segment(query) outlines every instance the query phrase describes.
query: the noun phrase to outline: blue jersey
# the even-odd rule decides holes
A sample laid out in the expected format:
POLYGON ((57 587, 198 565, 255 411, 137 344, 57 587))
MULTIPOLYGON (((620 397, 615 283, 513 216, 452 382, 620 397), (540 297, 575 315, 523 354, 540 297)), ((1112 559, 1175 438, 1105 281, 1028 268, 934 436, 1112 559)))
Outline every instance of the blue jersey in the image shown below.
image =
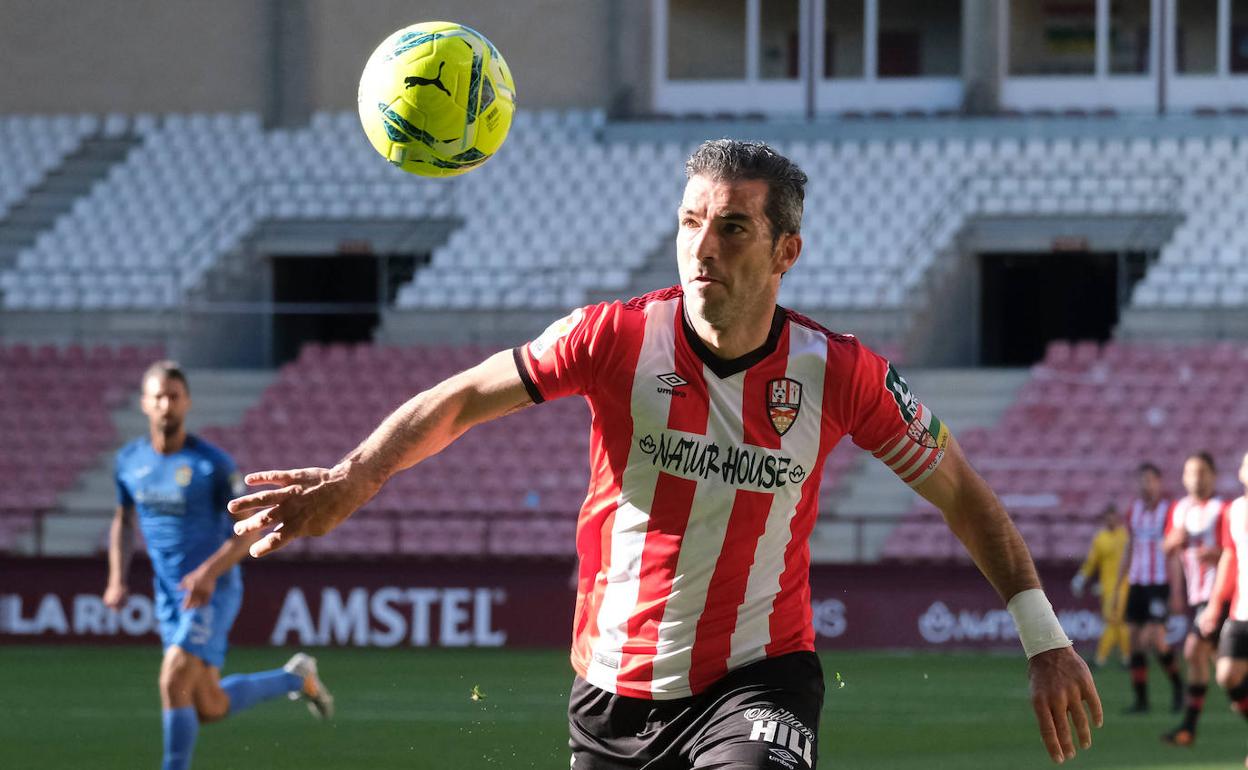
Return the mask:
MULTIPOLYGON (((115 475, 118 505, 135 508, 157 581, 172 590, 185 575, 205 561, 233 536, 232 521, 226 510, 226 504, 242 486, 234 463, 224 451, 193 435, 188 435, 184 447, 169 456, 157 452, 147 438, 136 439, 121 449, 116 458, 115 475)), ((221 576, 217 586, 242 585, 238 565, 221 576)))

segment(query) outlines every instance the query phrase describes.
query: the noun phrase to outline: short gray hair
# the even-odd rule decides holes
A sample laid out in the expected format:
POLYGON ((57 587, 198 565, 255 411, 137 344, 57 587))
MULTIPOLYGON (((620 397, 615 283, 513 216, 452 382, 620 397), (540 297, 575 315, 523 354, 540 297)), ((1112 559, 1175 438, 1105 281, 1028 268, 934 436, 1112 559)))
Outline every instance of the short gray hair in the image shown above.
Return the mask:
POLYGON ((163 379, 180 381, 189 395, 190 390, 188 381, 183 370, 178 362, 166 359, 151 363, 144 372, 140 382, 141 388, 145 388, 146 382, 153 377, 159 377, 163 379))
POLYGON ((768 184, 768 192, 765 213, 771 225, 773 242, 782 234, 795 234, 800 232, 807 175, 794 163, 764 143, 724 139, 708 140, 700 145, 686 161, 685 172, 688 179, 701 175, 713 179, 729 181, 744 180, 761 180, 768 184))

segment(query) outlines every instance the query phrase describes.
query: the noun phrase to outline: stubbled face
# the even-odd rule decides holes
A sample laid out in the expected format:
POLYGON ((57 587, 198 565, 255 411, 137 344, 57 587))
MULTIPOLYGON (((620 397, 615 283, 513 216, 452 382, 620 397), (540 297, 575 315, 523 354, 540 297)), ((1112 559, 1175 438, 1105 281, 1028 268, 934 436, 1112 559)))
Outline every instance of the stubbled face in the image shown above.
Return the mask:
POLYGON ((1207 499, 1212 496, 1215 483, 1215 474, 1205 462, 1197 458, 1189 458, 1184 465, 1182 477, 1182 482, 1188 494, 1202 500, 1207 499))
POLYGON ((191 402, 189 394, 180 380, 156 376, 151 376, 144 382, 141 399, 141 409, 148 419, 150 428, 167 436, 175 436, 182 427, 191 402))
POLYGON ((1159 475, 1147 470, 1139 474, 1139 483, 1141 496, 1150 500, 1156 500, 1160 498, 1161 492, 1161 480, 1159 475))
POLYGON ((774 305, 781 275, 792 267, 800 251, 801 239, 797 234, 783 234, 773 242, 771 225, 765 213, 768 191, 767 183, 760 180, 722 181, 699 175, 689 178, 680 207, 677 241, 678 268, 687 307, 690 313, 718 328, 728 327, 745 312, 763 306, 774 305))

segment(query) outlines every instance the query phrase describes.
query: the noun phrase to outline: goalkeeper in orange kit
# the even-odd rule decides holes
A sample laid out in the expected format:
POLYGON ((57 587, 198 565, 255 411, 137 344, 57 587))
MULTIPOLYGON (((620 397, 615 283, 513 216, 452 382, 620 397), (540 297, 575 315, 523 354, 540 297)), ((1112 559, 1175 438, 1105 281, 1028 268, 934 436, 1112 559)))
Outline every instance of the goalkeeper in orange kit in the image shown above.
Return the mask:
POLYGON ((1106 664, 1111 649, 1117 646, 1121 660, 1125 665, 1130 655, 1128 630, 1124 619, 1127 585, 1126 579, 1120 579, 1119 571, 1128 538, 1128 534, 1117 509, 1111 504, 1102 512, 1103 528, 1095 534, 1085 561, 1070 583, 1074 596, 1081 596, 1088 580, 1095 575, 1097 580, 1092 589, 1093 593, 1100 596, 1105 627, 1099 642, 1094 662, 1098 666, 1106 664))

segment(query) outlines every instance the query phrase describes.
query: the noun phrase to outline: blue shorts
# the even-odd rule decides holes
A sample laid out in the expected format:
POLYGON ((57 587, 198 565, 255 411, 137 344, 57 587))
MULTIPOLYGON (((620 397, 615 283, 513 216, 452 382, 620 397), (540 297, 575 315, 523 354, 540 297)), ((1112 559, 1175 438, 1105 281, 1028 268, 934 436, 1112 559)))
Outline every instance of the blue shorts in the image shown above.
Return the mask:
POLYGON ((219 580, 209 603, 191 610, 183 610, 182 603, 186 592, 180 589, 170 589, 159 580, 155 581, 154 589, 156 614, 159 621, 163 649, 176 645, 218 669, 223 668, 228 648, 228 634, 240 610, 243 594, 240 580, 231 580, 228 573, 219 580))

